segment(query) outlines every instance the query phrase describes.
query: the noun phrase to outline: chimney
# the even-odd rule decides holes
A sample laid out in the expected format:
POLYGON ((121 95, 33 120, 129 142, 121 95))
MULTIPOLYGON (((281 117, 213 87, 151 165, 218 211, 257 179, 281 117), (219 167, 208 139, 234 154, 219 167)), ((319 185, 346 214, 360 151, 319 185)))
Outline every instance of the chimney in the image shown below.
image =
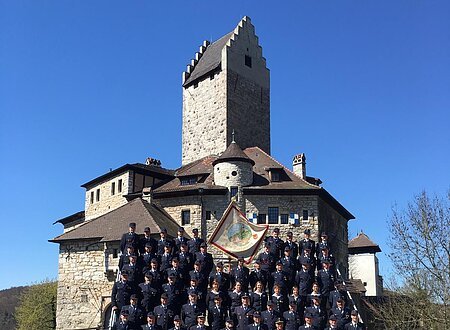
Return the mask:
POLYGON ((297 175, 301 177, 302 179, 306 179, 306 157, 304 153, 302 153, 295 156, 294 155, 293 162, 293 172, 297 175))
POLYGON ((150 165, 158 167, 161 167, 161 162, 160 160, 149 157, 146 160, 145 164, 150 166, 150 165))
POLYGON ((142 191, 142 199, 146 201, 150 204, 152 204, 152 199, 153 195, 152 188, 148 187, 144 187, 142 191))

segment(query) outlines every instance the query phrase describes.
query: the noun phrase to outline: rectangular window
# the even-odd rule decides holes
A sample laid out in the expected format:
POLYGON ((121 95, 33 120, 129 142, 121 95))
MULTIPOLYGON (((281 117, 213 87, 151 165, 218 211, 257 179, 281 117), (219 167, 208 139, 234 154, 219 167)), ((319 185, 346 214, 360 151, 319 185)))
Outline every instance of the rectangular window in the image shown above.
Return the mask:
POLYGON ((250 69, 252 66, 252 58, 250 56, 246 55, 245 56, 245 65, 249 67, 250 69))
POLYGON ((283 224, 288 224, 288 220, 289 216, 288 214, 281 214, 280 217, 280 223, 283 224))
POLYGON ((134 178, 134 188, 133 192, 141 192, 144 187, 144 175, 137 173, 135 173, 134 178))
POLYGON ((122 191, 122 179, 119 179, 118 182, 118 193, 121 193, 122 191))
POLYGON ((238 187, 230 187, 230 196, 231 198, 236 197, 236 201, 238 201, 238 187))
POLYGON ((269 207, 268 210, 268 223, 271 224, 278 224, 279 208, 277 207, 269 207))
POLYGON ((211 211, 206 211, 205 214, 205 219, 207 220, 211 220, 211 211))
POLYGON ((111 194, 112 196, 115 195, 115 182, 112 182, 111 185, 111 194))
POLYGON ((180 182, 182 186, 188 185, 192 185, 197 183, 197 177, 193 176, 189 177, 184 177, 180 178, 180 182))
POLYGON ((114 259, 118 258, 118 249, 113 249, 113 257, 114 259))
POLYGON ((181 218, 182 225, 186 225, 190 224, 190 210, 182 210, 181 218))
POLYGON ((266 224, 266 214, 260 214, 262 213, 258 214, 257 223, 260 224, 266 224))
POLYGON ((96 200, 97 202, 100 201, 100 189, 97 189, 96 192, 96 200))
POLYGON ((90 203, 93 204, 94 202, 94 191, 91 191, 90 196, 90 203))
POLYGON ((303 222, 309 222, 308 215, 308 210, 303 210, 302 219, 303 222))

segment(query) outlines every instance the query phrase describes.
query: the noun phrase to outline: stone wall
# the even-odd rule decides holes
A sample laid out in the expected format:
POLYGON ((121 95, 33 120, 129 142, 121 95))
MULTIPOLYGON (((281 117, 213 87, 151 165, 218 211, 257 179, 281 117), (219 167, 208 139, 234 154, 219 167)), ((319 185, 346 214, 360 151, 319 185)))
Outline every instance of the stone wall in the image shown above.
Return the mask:
POLYGON ((320 224, 319 231, 322 232, 324 231, 328 233, 332 251, 337 261, 341 264, 339 268, 343 276, 347 278, 348 270, 348 224, 347 220, 334 209, 329 204, 322 200, 321 199, 319 204, 320 224))
POLYGON ((214 181, 216 185, 230 187, 234 186, 238 187, 250 185, 253 181, 253 169, 252 164, 247 162, 237 161, 228 161, 224 162, 220 162, 214 166, 214 181))
POLYGON ((56 317, 57 319, 57 330, 94 328, 101 325, 103 312, 109 303, 114 276, 107 277, 105 274, 105 261, 104 244, 90 241, 80 241, 75 243, 60 243, 56 317))
POLYGON ((243 149, 250 147, 259 147, 270 155, 270 89, 262 87, 260 84, 253 81, 234 71, 227 70, 227 113, 228 141, 231 142, 231 134, 234 129, 235 133, 235 140, 239 145, 243 149))
POLYGON ((127 200, 122 196, 131 192, 132 186, 132 171, 127 171, 114 177, 99 183, 86 189, 85 200, 85 220, 89 220, 95 218, 111 211, 127 203, 127 200), (122 190, 120 193, 118 189, 119 180, 122 180, 122 190), (115 182, 115 195, 112 194, 112 183, 115 182), (97 202, 97 190, 100 189, 100 200, 97 202), (91 193, 95 195, 91 204, 91 193))
POLYGON ((226 112, 227 102, 226 75, 224 71, 218 73, 186 88, 183 88, 183 111, 182 134, 182 163, 183 165, 209 155, 222 153, 227 148, 226 128, 226 112))

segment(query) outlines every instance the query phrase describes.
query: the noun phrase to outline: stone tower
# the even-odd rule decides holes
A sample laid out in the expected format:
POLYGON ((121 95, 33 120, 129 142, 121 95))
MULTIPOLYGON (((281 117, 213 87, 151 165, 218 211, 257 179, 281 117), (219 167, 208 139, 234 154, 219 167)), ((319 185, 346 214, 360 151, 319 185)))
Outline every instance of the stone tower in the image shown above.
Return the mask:
POLYGON ((182 136, 182 165, 186 164, 209 155, 220 155, 232 141, 232 130, 236 132, 237 142, 241 148, 257 146, 270 154, 270 74, 256 36, 254 27, 248 17, 244 17, 234 30, 211 44, 205 41, 183 74, 183 113, 182 136))

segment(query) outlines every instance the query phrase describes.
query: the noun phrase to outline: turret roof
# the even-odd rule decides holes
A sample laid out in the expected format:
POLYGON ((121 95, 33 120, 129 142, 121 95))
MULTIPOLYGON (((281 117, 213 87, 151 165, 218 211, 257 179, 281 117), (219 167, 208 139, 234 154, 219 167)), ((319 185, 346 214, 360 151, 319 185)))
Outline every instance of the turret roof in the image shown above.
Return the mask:
POLYGON ((381 252, 381 250, 379 246, 371 240, 370 240, 368 236, 361 231, 358 235, 358 236, 349 241, 348 246, 349 252, 350 254, 365 253, 372 253, 381 252))
POLYGON ((222 162, 231 161, 240 161, 247 162, 253 165, 255 165, 255 163, 252 159, 247 156, 235 141, 232 141, 228 147, 222 154, 222 155, 213 162, 213 165, 215 165, 222 162))

